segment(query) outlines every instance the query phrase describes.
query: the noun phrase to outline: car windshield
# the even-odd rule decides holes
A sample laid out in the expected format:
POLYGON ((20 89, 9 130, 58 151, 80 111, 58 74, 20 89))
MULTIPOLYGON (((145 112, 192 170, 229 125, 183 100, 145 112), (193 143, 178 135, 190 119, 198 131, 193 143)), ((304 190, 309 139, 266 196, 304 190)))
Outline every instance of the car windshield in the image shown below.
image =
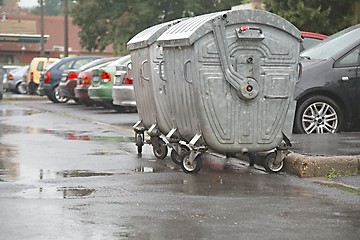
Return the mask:
POLYGON ((301 56, 308 59, 327 59, 332 57, 344 47, 356 41, 360 38, 360 28, 357 28, 356 30, 350 31, 346 29, 331 36, 327 39, 323 40, 322 42, 315 46, 306 50, 301 53, 301 56))

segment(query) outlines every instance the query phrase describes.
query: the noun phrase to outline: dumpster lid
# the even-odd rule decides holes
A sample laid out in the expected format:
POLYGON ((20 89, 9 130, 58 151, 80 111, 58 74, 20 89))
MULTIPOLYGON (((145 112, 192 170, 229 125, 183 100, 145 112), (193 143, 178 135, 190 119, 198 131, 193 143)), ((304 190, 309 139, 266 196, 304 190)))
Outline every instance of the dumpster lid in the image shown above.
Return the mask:
POLYGON ((127 43, 127 47, 129 50, 133 50, 147 47, 154 43, 160 35, 164 32, 169 28, 174 25, 185 19, 186 18, 182 19, 179 19, 159 24, 146 29, 142 31, 136 35, 127 43))
POLYGON ((301 32, 292 24, 283 18, 270 12, 254 9, 248 9, 244 10, 231 10, 212 13, 189 18, 173 26, 167 30, 158 38, 157 43, 161 46, 175 47, 178 46, 189 46, 205 35, 213 30, 213 20, 226 15, 227 25, 240 24, 260 24, 269 25, 287 32, 296 38, 301 42, 301 32))

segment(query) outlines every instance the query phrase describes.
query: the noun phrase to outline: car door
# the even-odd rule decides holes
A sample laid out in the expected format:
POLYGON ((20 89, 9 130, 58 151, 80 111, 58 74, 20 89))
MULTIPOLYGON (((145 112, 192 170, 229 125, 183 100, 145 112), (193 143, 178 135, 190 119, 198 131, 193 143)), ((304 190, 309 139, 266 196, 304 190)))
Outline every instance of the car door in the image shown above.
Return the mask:
POLYGON ((349 105, 349 109, 351 112, 350 116, 359 127, 360 125, 360 103, 359 105, 360 99, 360 46, 357 46, 336 61, 334 65, 334 73, 338 79, 339 87, 343 88, 345 93, 349 94, 348 98, 349 102, 345 104, 349 105))

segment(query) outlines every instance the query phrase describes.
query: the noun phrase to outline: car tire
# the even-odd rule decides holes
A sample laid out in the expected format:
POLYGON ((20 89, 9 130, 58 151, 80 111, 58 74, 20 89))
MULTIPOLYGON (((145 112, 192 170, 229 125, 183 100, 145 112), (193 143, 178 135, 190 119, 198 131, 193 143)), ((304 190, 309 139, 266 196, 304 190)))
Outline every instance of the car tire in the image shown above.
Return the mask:
POLYGON ((294 131, 296 133, 304 133, 308 134, 315 133, 336 133, 341 131, 344 123, 344 117, 342 110, 336 102, 330 98, 326 96, 313 96, 299 103, 295 114, 294 131))
POLYGON ((69 98, 67 97, 62 97, 59 92, 59 86, 56 86, 53 90, 51 95, 52 96, 48 98, 54 103, 65 103, 69 101, 69 98))
POLYGON ((15 92, 19 94, 26 94, 27 92, 26 88, 24 86, 20 81, 19 84, 18 82, 15 88, 15 92))

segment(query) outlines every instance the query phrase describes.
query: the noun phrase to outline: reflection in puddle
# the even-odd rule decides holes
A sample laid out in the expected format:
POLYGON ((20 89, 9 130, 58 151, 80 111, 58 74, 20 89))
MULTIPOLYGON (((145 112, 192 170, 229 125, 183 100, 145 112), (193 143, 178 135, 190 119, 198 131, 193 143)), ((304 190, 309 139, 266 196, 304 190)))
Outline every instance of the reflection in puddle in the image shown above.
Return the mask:
POLYGON ((30 198, 49 199, 74 199, 88 197, 95 191, 95 189, 82 187, 83 186, 78 186, 80 187, 43 187, 25 190, 25 191, 21 193, 21 196, 25 198, 30 198))
POLYGON ((10 126, 6 125, 1 128, 2 134, 23 133, 46 134, 52 135, 56 136, 61 137, 67 140, 93 141, 112 142, 130 142, 134 141, 134 137, 120 136, 119 135, 113 136, 93 136, 89 135, 88 131, 82 131, 62 130, 46 129, 31 127, 26 127, 10 126))
POLYGON ((41 113, 41 111, 32 109, 4 109, 0 111, 0 116, 4 117, 13 116, 19 116, 30 115, 38 113, 41 113))
POLYGON ((66 171, 61 171, 56 173, 58 177, 59 176, 65 178, 71 178, 84 177, 88 177, 105 176, 109 176, 114 175, 114 173, 106 172, 94 172, 86 170, 64 170, 66 171))
POLYGON ((135 168, 134 172, 139 172, 148 173, 152 173, 156 171, 154 171, 155 169, 151 167, 137 166, 139 167, 135 168))
POLYGON ((11 160, 15 154, 15 151, 9 146, 5 146, 7 145, 0 144, 0 182, 3 181, 7 181, 12 180, 19 176, 19 163, 15 162, 11 160))

